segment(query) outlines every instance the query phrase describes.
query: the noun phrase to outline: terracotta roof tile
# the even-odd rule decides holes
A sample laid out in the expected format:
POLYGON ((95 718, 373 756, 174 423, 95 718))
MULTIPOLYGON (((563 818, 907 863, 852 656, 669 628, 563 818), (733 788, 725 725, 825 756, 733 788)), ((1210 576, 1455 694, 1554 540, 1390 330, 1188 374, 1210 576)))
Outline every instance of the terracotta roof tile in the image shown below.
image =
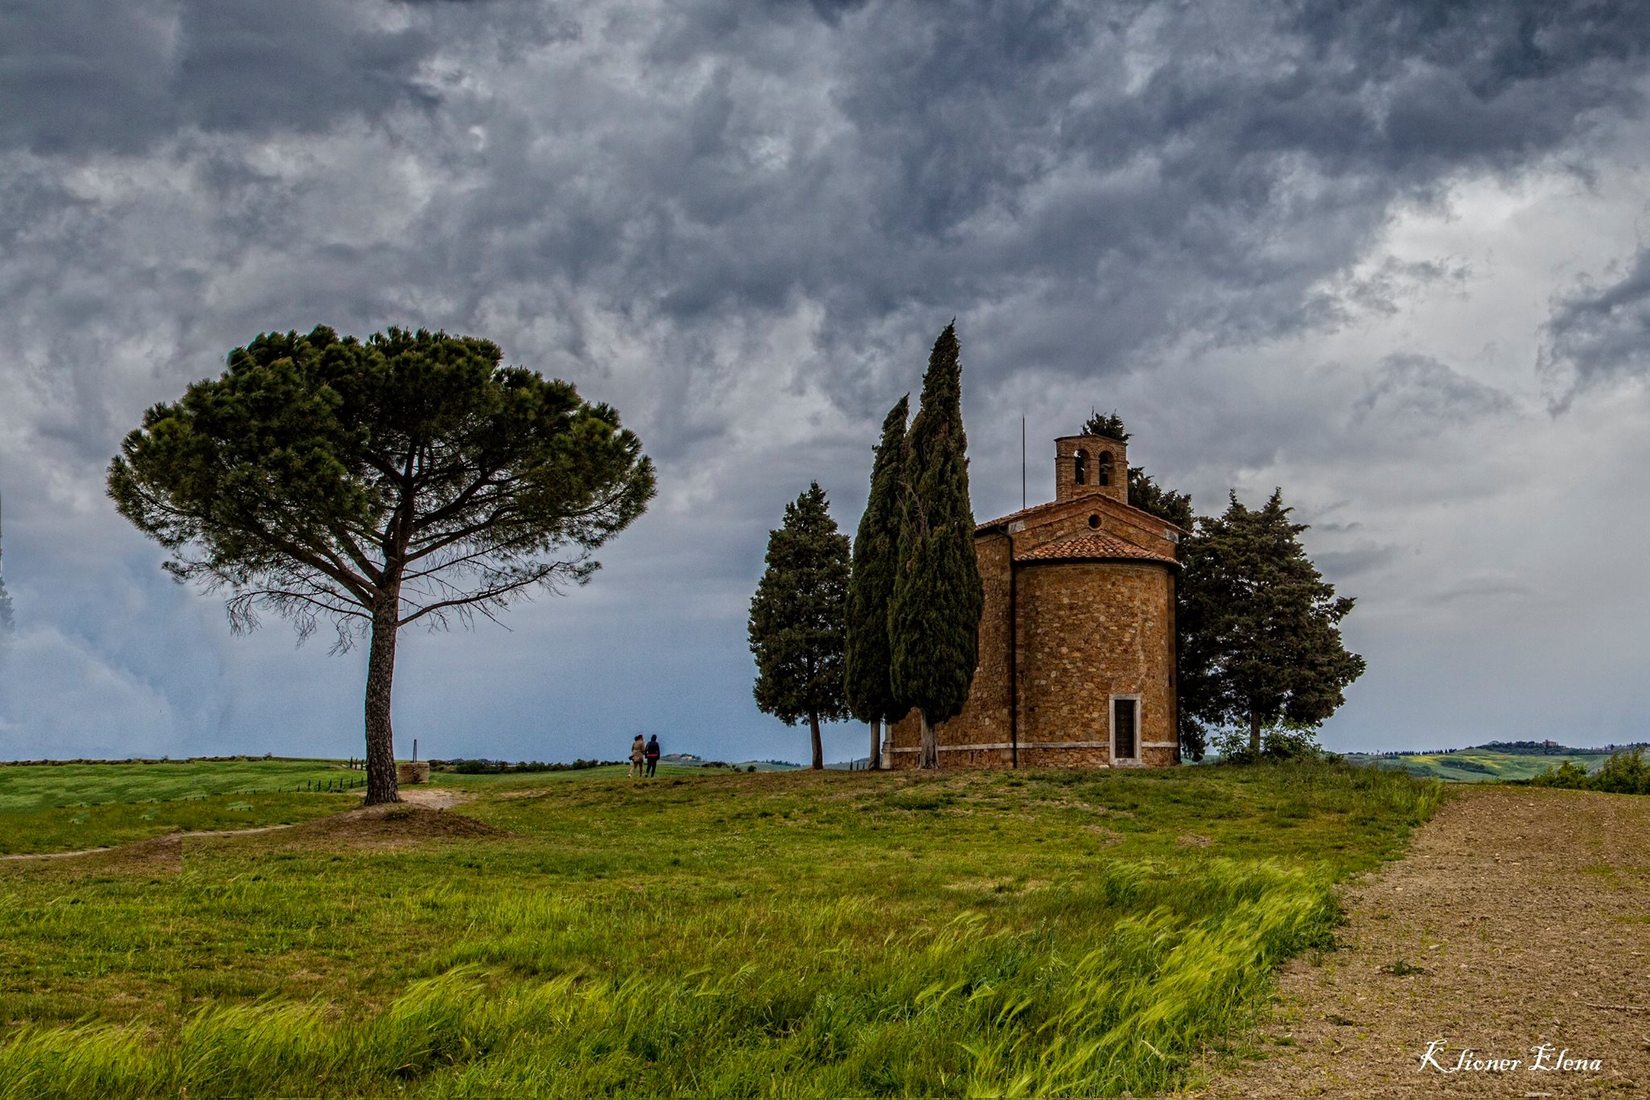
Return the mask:
POLYGON ((1025 508, 1012 513, 989 520, 976 523, 976 532, 987 528, 1005 524, 1020 518, 1049 508, 1056 503, 1062 504, 1067 502, 1047 502, 1025 508))
POLYGON ((1144 560, 1178 564, 1172 556, 1153 552, 1111 535, 1103 533, 1090 533, 1048 543, 1018 555, 1018 561, 1082 560, 1144 560))
MULTIPOLYGON (((1114 507, 1122 503, 1110 497, 1104 497, 1099 494, 1092 494, 1084 497, 1070 498, 1063 501, 1049 501, 981 522, 976 522, 976 533, 995 527, 1004 526, 1018 520, 1031 517, 1036 514, 1068 506, 1083 501, 1093 502, 1104 499, 1106 506, 1114 507)), ((1129 504, 1121 504, 1129 511, 1172 530, 1181 531, 1179 527, 1161 518, 1129 504)))

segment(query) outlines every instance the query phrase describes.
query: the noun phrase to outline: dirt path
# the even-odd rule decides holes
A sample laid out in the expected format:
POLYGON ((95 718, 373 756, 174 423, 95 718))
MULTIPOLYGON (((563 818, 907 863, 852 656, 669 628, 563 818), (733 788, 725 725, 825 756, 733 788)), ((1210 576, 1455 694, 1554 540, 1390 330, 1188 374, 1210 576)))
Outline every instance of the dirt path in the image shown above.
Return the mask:
MULTIPOLYGON (((399 791, 402 801, 432 809, 444 810, 466 802, 474 797, 474 793, 440 788, 412 788, 399 791)), ((296 824, 276 824, 237 829, 184 831, 162 834, 148 840, 180 841, 199 838, 247 836, 295 828, 296 824)), ((127 845, 117 845, 76 850, 41 853, 23 853, 0 855, 0 861, 49 860, 70 858, 114 851, 127 845)), ((140 844, 148 841, 130 842, 140 844)))
POLYGON ((1408 855, 1354 888, 1347 899, 1349 923, 1338 931, 1339 948, 1314 963, 1298 958, 1283 972, 1277 1017, 1257 1038, 1266 1058, 1220 1076, 1194 1097, 1217 1098, 1479 1096, 1516 1097, 1650 1097, 1650 798, 1528 788, 1461 787, 1416 838, 1408 855), (1567 1047, 1569 1059, 1598 1060, 1598 1069, 1535 1070, 1532 1063, 1554 1064, 1567 1047), (1455 1069, 1467 1047, 1476 1060, 1519 1060, 1517 1067, 1455 1069), (1542 1056, 1532 1049, 1544 1042, 1552 1048, 1542 1056), (1436 1041, 1430 1063, 1422 1058, 1436 1041))
POLYGON ((433 809, 449 809, 475 798, 474 792, 444 788, 422 787, 404 787, 399 790, 400 800, 433 809))

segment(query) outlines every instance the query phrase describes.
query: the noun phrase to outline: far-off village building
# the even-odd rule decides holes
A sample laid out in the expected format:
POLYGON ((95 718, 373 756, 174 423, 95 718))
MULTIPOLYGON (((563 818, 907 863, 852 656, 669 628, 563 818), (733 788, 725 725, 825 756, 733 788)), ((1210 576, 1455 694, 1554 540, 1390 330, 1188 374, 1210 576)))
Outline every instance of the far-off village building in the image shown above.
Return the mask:
MULTIPOLYGON (((1056 440, 1056 500, 976 525, 975 547, 984 593, 976 672, 964 711, 936 727, 941 768, 1164 766, 1178 763, 1175 667, 1175 552, 1182 530, 1128 503, 1126 445, 1107 437, 1079 435, 1056 440)), ((884 747, 884 767, 905 769, 919 766, 920 724, 915 712, 893 725, 884 747)))

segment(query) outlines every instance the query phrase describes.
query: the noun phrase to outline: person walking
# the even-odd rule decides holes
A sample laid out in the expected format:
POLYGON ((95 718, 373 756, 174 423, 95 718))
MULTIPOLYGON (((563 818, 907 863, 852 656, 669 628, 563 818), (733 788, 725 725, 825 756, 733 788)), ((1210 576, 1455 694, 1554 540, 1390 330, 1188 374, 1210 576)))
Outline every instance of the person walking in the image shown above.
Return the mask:
POLYGON ((654 777, 657 764, 661 754, 661 748, 656 734, 650 737, 645 749, 646 771, 646 777, 654 777))
POLYGON ((638 733, 633 740, 630 752, 630 768, 628 773, 630 777, 634 778, 643 776, 645 756, 645 746, 642 734, 638 733))

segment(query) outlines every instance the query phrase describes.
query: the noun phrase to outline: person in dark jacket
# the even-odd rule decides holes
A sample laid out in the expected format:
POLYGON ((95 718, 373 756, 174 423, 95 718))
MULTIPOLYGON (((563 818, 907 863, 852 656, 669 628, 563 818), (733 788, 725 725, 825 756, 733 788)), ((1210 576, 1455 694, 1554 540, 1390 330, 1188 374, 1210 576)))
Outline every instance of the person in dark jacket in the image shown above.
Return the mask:
POLYGON ((653 777, 661 754, 661 749, 656 735, 652 735, 645 748, 646 772, 646 777, 653 777))

